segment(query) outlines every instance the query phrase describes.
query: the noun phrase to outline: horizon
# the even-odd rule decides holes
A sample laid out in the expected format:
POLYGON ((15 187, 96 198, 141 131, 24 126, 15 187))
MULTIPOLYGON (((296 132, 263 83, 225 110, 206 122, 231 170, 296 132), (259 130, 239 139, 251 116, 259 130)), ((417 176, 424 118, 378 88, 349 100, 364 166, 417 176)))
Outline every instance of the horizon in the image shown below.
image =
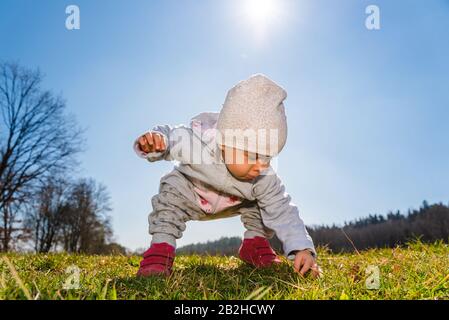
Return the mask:
MULTIPOLYGON (((447 87, 449 80, 449 2, 442 0, 433 0, 424 4, 415 0, 390 2, 385 0, 331 3, 321 0, 316 1, 268 0, 259 8, 250 1, 174 1, 154 2, 138 1, 128 4, 118 1, 47 1, 7 0, 0 3, 0 34, 3 41, 0 52, 0 61, 16 61, 23 67, 42 70, 45 75, 44 87, 65 98, 69 112, 74 114, 80 126, 86 127, 87 150, 78 157, 81 163, 79 176, 92 178, 106 186, 112 199, 112 223, 117 242, 132 250, 149 246, 147 215, 151 210, 150 197, 157 193, 160 178, 174 166, 168 162, 149 163, 135 154, 132 148, 133 141, 148 129, 159 124, 188 124, 191 118, 201 112, 219 110, 228 90, 239 81, 255 73, 264 73, 285 88, 288 96, 285 102, 289 132, 285 148, 276 160, 279 174, 307 226, 340 224, 370 215, 418 209, 424 200, 431 204, 449 202, 449 151, 447 147, 449 106, 447 87), (80 11, 80 30, 66 29, 66 8, 76 4, 80 11), (380 30, 370 30, 366 27, 367 9, 371 4, 380 7, 380 30)), ((189 222, 177 247, 226 237, 243 236, 244 229, 238 216, 209 222, 189 222)))

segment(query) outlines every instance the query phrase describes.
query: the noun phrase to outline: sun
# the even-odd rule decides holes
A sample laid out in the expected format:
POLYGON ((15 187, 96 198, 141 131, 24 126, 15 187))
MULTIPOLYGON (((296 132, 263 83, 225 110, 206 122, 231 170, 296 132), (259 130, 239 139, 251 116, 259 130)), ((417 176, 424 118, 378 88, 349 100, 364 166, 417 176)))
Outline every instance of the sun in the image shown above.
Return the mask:
POLYGON ((243 0, 239 2, 242 9, 244 23, 248 24, 253 34, 257 39, 262 39, 266 37, 269 30, 273 29, 279 22, 281 12, 282 0, 243 0))
POLYGON ((244 8, 247 18, 254 24, 260 25, 261 24, 268 23, 273 18, 276 13, 277 9, 277 5, 276 0, 244 0, 244 8))

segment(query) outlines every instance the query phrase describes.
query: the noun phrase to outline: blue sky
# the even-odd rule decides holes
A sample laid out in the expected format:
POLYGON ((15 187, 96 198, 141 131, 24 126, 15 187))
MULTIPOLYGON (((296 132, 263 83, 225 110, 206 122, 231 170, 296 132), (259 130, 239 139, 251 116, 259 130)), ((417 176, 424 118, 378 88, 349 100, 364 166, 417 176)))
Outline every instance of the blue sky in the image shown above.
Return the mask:
MULTIPOLYGON (((278 160, 278 171, 307 225, 340 223, 372 213, 386 214, 389 210, 418 208, 423 200, 448 203, 449 197, 449 0, 362 1, 278 0, 273 14, 255 23, 253 11, 246 11, 245 0, 83 1, 45 1, 1 0, 0 5, 0 60, 14 60, 27 67, 40 68, 46 75, 44 86, 66 97, 68 109, 86 129, 87 151, 80 156, 82 166, 79 175, 92 177, 107 186, 111 195, 113 224, 118 241, 131 249, 148 246, 147 215, 151 211, 150 197, 157 192, 159 177, 173 168, 171 162, 150 164, 137 157, 131 149, 134 138, 156 124, 181 124, 202 111, 218 111, 230 86, 254 73, 265 73, 284 87, 289 94, 285 103, 289 126, 287 145, 278 160), (371 31, 365 28, 365 8, 372 3, 380 8, 381 30, 371 31), (65 27, 65 7, 72 4, 80 6, 81 29, 69 31, 65 27)), ((222 236, 242 236, 244 229, 238 217, 214 222, 189 222, 185 233, 178 245, 216 239, 222 236)))

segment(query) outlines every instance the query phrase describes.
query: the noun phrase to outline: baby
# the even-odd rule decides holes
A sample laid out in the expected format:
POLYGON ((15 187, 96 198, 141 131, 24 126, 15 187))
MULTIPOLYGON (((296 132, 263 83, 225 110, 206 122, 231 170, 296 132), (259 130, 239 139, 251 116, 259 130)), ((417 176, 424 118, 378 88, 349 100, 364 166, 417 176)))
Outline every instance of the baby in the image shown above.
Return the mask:
POLYGON ((191 126, 157 126, 134 141, 134 149, 137 154, 151 162, 163 159, 177 162, 174 170, 162 177, 160 182, 159 193, 152 198, 153 211, 149 215, 149 232, 152 236, 151 246, 144 254, 138 272, 138 276, 167 275, 171 273, 175 257, 176 239, 181 238, 187 221, 215 219, 239 215, 246 230, 238 255, 243 261, 256 267, 267 267, 281 262, 268 241, 275 233, 282 243, 285 256, 294 262, 294 269, 302 275, 310 271, 315 276, 319 275, 314 245, 295 206, 281 181, 270 165, 270 160, 280 152, 285 145, 287 134, 287 125, 283 102, 287 95, 284 89, 262 74, 257 74, 239 83, 229 90, 220 113, 202 113, 191 120, 191 126))

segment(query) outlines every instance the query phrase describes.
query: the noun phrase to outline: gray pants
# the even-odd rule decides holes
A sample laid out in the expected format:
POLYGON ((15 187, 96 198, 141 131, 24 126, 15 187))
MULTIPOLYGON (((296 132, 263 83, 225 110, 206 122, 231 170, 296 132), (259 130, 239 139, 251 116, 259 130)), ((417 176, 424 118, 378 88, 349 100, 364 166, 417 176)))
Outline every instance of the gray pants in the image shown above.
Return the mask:
POLYGON ((199 206, 196 201, 198 196, 194 191, 192 183, 179 172, 173 172, 162 178, 158 194, 152 197, 152 204, 153 210, 148 217, 149 225, 149 232, 152 236, 152 243, 156 243, 167 242, 176 248, 176 239, 181 238, 186 226, 186 221, 197 221, 212 220, 240 215, 242 223, 246 229, 244 234, 244 238, 252 238, 256 236, 264 237, 269 239, 273 237, 274 231, 268 228, 263 224, 259 208, 255 202, 245 201, 241 204, 224 210, 214 214, 206 214, 199 206))

